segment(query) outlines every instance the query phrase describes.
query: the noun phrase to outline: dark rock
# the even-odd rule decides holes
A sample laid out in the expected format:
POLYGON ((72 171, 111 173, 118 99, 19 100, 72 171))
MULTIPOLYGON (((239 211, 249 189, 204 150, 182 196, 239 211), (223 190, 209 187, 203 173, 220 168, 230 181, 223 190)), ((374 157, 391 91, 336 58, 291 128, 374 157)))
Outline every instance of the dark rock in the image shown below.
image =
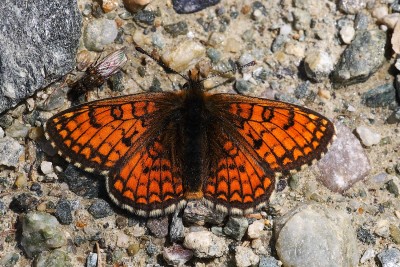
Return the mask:
POLYGON ((13 198, 10 204, 9 208, 15 212, 20 213, 29 211, 35 209, 39 202, 37 198, 36 198, 32 195, 28 193, 23 193, 13 198))
POLYGON ((359 12, 358 14, 357 12, 354 23, 354 28, 357 30, 366 30, 368 28, 369 22, 369 17, 365 13, 359 12))
POLYGON ((168 225, 169 227, 168 220, 168 216, 163 216, 165 217, 155 218, 149 218, 146 225, 152 234, 158 238, 166 237, 168 234, 168 225))
POLYGON ((221 224, 224 220, 226 216, 227 215, 219 212, 216 212, 213 210, 205 206, 202 202, 198 201, 190 201, 186 206, 184 210, 183 216, 183 220, 185 223, 192 224, 203 225, 206 223, 217 224, 215 225, 221 224))
POLYGON ((120 92, 124 91, 125 88, 123 82, 123 73, 120 71, 110 77, 108 81, 108 82, 110 85, 111 90, 115 91, 120 92))
POLYGON ((150 26, 154 24, 153 23, 155 19, 155 12, 142 9, 135 13, 134 12, 133 18, 136 22, 141 23, 143 23, 150 26))
POLYGON ((60 1, 44 0, 42 1, 32 1, 28 3, 19 1, 9 1, 3 2, 0 11, 0 60, 0 113, 32 95, 35 91, 48 85, 70 71, 75 63, 75 54, 81 33, 81 18, 76 1, 60 1))
POLYGON ((152 92, 162 92, 161 83, 156 77, 152 79, 152 84, 149 88, 149 91, 152 92))
POLYGON ((383 85, 382 85, 370 90, 362 95, 362 103, 367 106, 370 107, 381 107, 388 106, 394 103, 396 97, 395 92, 395 88, 394 88, 392 83, 388 83, 383 85))
POLYGON ((165 31, 170 34, 175 38, 176 37, 179 35, 186 35, 188 32, 188 26, 186 22, 182 21, 176 23, 167 25, 164 26, 165 31))
POLYGON ((223 229, 223 231, 226 235, 231 237, 237 240, 241 240, 245 233, 246 233, 248 226, 248 222, 246 218, 244 217, 238 217, 230 216, 228 221, 226 225, 223 229))
POLYGON ((97 199, 88 209, 88 211, 93 217, 97 219, 102 218, 109 216, 110 216, 114 213, 109 203, 104 200, 100 199, 97 199))
POLYGON ((390 124, 400 123, 400 107, 397 108, 397 109, 393 111, 391 115, 388 117, 386 122, 390 124))
POLYGON ((386 32, 379 30, 372 30, 370 31, 359 31, 350 45, 344 50, 336 67, 332 75, 332 81, 336 87, 354 84, 366 81, 370 76, 378 70, 385 60, 384 54, 386 42, 386 32))
POLYGON ((57 204, 56 207, 55 216, 59 221, 62 224, 67 225, 72 223, 73 219, 71 211, 72 211, 71 205, 69 201, 65 199, 61 199, 57 204))
POLYGON ((375 244, 376 240, 375 236, 367 229, 363 227, 359 227, 357 230, 357 236, 358 240, 359 240, 363 243, 373 245, 375 244))
POLYGON ((76 194, 83 197, 92 198, 98 197, 101 185, 101 178, 97 176, 91 175, 74 167, 74 166, 70 164, 60 176, 68 185, 70 190, 76 194))
POLYGON ((200 11, 210 6, 216 5, 221 1, 219 0, 173 0, 173 7, 176 12, 182 14, 192 13, 200 11))
POLYGON ((240 79, 235 82, 235 89, 238 93, 242 94, 246 94, 247 93, 251 90, 251 86, 249 82, 245 80, 240 79))
POLYGON ((183 221, 181 217, 178 217, 178 213, 177 214, 176 212, 172 218, 172 222, 171 220, 169 235, 171 243, 172 242, 182 241, 184 238, 184 228, 183 221))

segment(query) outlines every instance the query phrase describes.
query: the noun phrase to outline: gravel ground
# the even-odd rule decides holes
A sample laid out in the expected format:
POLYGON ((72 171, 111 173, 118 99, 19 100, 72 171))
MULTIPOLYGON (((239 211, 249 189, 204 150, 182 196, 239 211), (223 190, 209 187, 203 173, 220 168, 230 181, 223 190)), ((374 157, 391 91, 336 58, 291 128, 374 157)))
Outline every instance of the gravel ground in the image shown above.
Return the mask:
MULTIPOLYGON (((209 1, 141 1, 103 0, 101 5, 96 1, 78 0, 77 7, 81 14, 71 23, 82 27, 79 43, 73 40, 80 30, 69 35, 62 31, 71 28, 40 24, 49 32, 60 32, 65 40, 56 44, 68 47, 63 53, 76 55, 76 68, 67 65, 39 83, 38 71, 24 73, 24 69, 41 68, 41 63, 32 63, 25 53, 3 53, 7 46, 0 50, 0 59, 7 56, 21 68, 9 64, 10 74, 0 65, 0 75, 16 75, 9 83, 24 77, 32 78, 36 82, 24 84, 37 88, 35 93, 16 83, 8 87, 0 82, 0 103, 12 104, 0 116, 0 266, 269 266, 400 266, 400 105, 400 63, 395 52, 400 52, 400 2, 391 0, 323 1, 302 0, 240 1, 233 0, 209 1), (168 66, 183 73, 196 64, 202 74, 221 74, 205 81, 205 87, 213 93, 226 92, 279 100, 305 106, 324 115, 335 123, 338 137, 325 158, 310 168, 280 179, 267 207, 254 214, 230 217, 203 206, 201 202, 190 202, 182 212, 159 218, 147 219, 136 216, 116 206, 107 195, 103 178, 77 169, 58 156, 44 137, 43 124, 53 115, 77 103, 140 92, 178 91, 185 81, 177 75, 167 74, 156 63, 134 50, 134 41, 147 51, 156 51, 168 66), (123 47, 128 59, 120 71, 98 88, 94 88, 72 102, 66 97, 70 86, 83 76, 86 66, 123 47), (242 65, 254 60, 257 64, 234 73, 222 73, 233 68, 235 62, 242 65), (27 63, 21 63, 20 57, 28 58, 27 63), (15 90, 15 100, 9 89, 15 90)), ((27 3, 27 24, 34 23, 31 14, 42 14, 35 3, 27 3)), ((61 17, 74 14, 75 5, 66 5, 61 17)), ((1 31, 3 35, 18 35, 18 26, 14 31, 1 31)))

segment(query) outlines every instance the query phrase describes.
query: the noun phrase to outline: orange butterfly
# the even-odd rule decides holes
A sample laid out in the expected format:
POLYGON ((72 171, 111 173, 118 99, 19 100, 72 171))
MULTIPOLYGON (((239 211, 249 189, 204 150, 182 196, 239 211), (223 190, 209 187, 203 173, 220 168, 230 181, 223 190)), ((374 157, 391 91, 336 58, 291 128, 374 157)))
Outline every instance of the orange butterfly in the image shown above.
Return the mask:
MULTIPOLYGON (((46 136, 66 160, 87 171, 100 173, 106 176, 107 189, 112 200, 120 206, 141 216, 159 216, 170 213, 184 206, 187 201, 193 199, 203 199, 209 206, 230 214, 248 214, 265 205, 274 188, 275 176, 297 170, 322 156, 327 149, 335 133, 333 124, 326 117, 306 108, 282 102, 231 94, 210 94, 204 91, 200 80, 190 77, 184 91, 171 92, 144 93, 100 100, 73 107, 58 114, 49 119, 46 125, 46 136)), ((144 51, 137 47, 138 52, 144 51)))

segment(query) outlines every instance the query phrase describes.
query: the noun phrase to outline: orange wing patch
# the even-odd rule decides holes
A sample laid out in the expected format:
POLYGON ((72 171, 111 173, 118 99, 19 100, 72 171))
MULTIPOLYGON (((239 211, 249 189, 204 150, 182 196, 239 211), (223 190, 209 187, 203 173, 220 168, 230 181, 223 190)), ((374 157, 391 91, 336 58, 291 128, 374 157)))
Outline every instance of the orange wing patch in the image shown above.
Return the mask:
POLYGON ((255 152, 257 160, 267 162, 270 172, 281 173, 279 172, 287 173, 292 170, 299 170, 304 165, 309 165, 314 160, 320 158, 322 154, 326 151, 334 135, 334 125, 326 118, 313 111, 306 108, 281 102, 243 96, 237 95, 220 94, 208 96, 211 102, 212 100, 218 108, 220 117, 224 118, 234 124, 238 134, 230 130, 230 132, 241 146, 245 147, 248 153, 255 152))
POLYGON ((127 154, 125 159, 110 173, 107 183, 107 188, 111 197, 116 203, 124 208, 143 216, 158 216, 165 213, 169 213, 179 207, 183 206, 185 202, 183 198, 183 188, 181 175, 179 169, 172 162, 168 151, 161 142, 159 137, 155 141, 148 145, 144 145, 137 151, 131 151, 127 154))

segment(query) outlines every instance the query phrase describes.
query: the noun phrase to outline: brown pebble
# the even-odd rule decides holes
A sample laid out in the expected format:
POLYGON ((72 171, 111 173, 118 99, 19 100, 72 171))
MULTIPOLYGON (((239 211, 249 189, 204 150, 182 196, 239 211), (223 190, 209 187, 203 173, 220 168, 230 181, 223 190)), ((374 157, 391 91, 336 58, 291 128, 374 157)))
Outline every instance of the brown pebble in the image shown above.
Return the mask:
POLYGON ((126 9, 131 12, 133 13, 136 12, 141 9, 145 6, 151 2, 151 0, 123 0, 123 3, 126 9))
POLYGON ((251 11, 251 7, 248 5, 244 5, 241 10, 241 13, 245 15, 249 13, 251 11))

